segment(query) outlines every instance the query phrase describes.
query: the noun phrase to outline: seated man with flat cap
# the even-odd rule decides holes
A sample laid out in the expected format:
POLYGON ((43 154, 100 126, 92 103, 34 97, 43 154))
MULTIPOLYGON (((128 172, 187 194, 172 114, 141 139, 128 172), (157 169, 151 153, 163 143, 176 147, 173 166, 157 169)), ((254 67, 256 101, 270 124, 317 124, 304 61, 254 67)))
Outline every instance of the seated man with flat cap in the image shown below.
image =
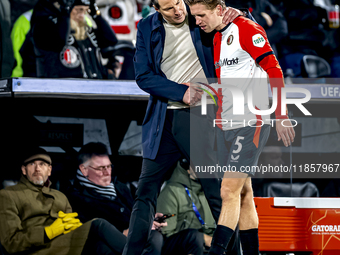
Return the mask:
POLYGON ((79 214, 73 213, 69 202, 64 194, 56 190, 50 188, 51 184, 49 180, 52 168, 52 160, 45 150, 40 148, 31 149, 24 159, 21 169, 22 175, 19 184, 0 190, 0 239, 1 243, 9 254, 68 254, 72 255, 83 254, 121 254, 126 241, 126 237, 116 238, 111 238, 117 234, 118 230, 104 219, 97 219, 83 224, 76 218, 79 214))

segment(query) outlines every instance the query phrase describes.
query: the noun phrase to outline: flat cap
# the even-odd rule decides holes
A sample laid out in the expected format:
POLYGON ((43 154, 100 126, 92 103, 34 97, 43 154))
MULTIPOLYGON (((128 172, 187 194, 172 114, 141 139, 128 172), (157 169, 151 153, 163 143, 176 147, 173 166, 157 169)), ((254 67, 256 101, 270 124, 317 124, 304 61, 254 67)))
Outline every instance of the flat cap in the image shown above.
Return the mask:
POLYGON ((28 150, 24 157, 23 164, 23 165, 27 165, 27 164, 36 160, 40 160, 44 161, 49 164, 52 164, 52 162, 51 158, 46 151, 42 148, 38 148, 40 147, 36 148, 35 148, 28 150))

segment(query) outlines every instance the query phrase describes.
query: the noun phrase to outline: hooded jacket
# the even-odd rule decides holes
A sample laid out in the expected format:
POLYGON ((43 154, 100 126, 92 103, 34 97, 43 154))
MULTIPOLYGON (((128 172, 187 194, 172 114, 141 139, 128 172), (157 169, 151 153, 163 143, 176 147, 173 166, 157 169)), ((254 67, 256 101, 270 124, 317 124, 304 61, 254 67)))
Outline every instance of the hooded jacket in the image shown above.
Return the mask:
POLYGON ((190 178, 186 170, 181 167, 179 162, 169 181, 160 194, 157 201, 157 212, 160 212, 164 214, 174 214, 176 215, 166 220, 168 225, 161 230, 163 234, 168 237, 186 229, 201 229, 206 234, 212 235, 216 227, 216 225, 211 212, 202 188, 199 182, 190 178), (193 201, 206 225, 202 226, 193 209, 192 202, 193 201), (192 198, 190 199, 185 189, 185 185, 188 189, 192 198))

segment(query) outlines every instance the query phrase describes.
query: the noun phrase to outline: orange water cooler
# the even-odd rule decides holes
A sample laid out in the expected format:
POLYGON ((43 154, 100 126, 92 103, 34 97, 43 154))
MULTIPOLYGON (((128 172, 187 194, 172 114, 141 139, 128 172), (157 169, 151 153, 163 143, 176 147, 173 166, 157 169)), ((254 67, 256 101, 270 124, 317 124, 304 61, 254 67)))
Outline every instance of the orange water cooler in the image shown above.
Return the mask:
POLYGON ((255 198, 255 202, 259 218, 259 233, 260 251, 263 253, 274 254, 279 252, 284 253, 323 255, 340 255, 340 198, 288 198, 277 197, 273 198, 255 198))

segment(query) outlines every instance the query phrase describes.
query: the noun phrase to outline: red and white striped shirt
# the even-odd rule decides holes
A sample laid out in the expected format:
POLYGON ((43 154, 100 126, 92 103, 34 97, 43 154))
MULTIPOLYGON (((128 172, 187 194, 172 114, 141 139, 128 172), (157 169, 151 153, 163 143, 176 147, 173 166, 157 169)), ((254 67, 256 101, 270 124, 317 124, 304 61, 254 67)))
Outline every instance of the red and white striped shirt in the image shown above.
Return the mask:
MULTIPOLYGON (((265 110, 269 109, 268 87, 268 77, 269 77, 271 88, 277 87, 278 91, 278 102, 275 114, 277 119, 288 117, 285 115, 281 115, 281 88, 284 87, 283 75, 278 62, 269 43, 264 29, 256 23, 244 17, 238 17, 229 25, 220 31, 216 33, 214 40, 214 60, 216 72, 219 79, 219 83, 223 86, 218 89, 218 93, 223 102, 219 104, 219 109, 216 118, 229 120, 227 124, 220 125, 218 126, 224 130, 239 128, 244 126, 244 122, 251 120, 262 119, 266 125, 270 123, 270 115, 255 115, 249 110, 248 103, 248 90, 252 90, 253 99, 252 104, 256 110, 265 110), (244 98, 244 114, 233 114, 233 98, 229 89, 222 87, 228 85, 235 86, 243 92, 244 98), (233 125, 230 120, 235 123, 233 125)), ((241 98, 236 97, 236 100, 241 100, 241 98)), ((256 121, 251 123, 256 124, 256 121)))

